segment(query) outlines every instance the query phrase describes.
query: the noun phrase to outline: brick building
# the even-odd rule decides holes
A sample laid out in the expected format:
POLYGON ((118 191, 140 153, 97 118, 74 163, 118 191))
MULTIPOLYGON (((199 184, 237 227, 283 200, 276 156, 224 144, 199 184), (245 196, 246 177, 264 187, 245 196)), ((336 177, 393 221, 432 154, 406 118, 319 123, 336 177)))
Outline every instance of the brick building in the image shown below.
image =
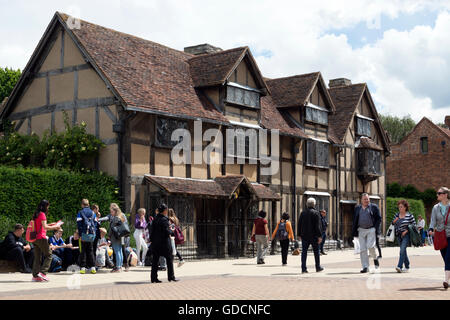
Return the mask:
MULTIPOLYGON (((437 189, 442 186, 450 187, 450 130, 438 126, 428 119, 425 116, 414 128, 400 143, 391 146, 392 155, 387 158, 387 183, 392 183, 397 182, 402 185, 412 184, 419 190, 423 192, 427 188, 437 189)), ((446 116, 445 121, 446 125, 450 127, 450 116, 446 116)))

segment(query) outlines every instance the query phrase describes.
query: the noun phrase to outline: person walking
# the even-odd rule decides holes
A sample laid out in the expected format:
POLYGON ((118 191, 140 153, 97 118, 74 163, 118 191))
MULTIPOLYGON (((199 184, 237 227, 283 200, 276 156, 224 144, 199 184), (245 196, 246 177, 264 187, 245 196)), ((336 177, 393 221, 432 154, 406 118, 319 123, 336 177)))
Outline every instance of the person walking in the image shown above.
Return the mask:
POLYGON ((320 265, 320 261, 319 246, 322 241, 321 235, 322 235, 320 224, 320 214, 316 209, 315 211, 316 201, 314 198, 307 198, 307 209, 301 212, 298 223, 298 236, 302 243, 302 247, 301 264, 302 273, 308 273, 306 262, 307 260, 307 253, 310 246, 312 246, 314 254, 315 260, 315 264, 316 272, 320 272, 325 269, 320 265))
POLYGON ((270 236, 268 226, 268 222, 265 218, 267 214, 266 212, 261 210, 258 214, 258 217, 254 221, 251 238, 255 237, 255 241, 257 246, 257 264, 264 264, 264 258, 268 248, 268 240, 270 236))
POLYGON ((444 261, 445 279, 443 283, 444 288, 448 289, 450 277, 450 249, 448 245, 450 245, 450 225, 449 221, 450 209, 450 200, 449 189, 445 187, 441 187, 437 193, 437 200, 440 202, 434 206, 432 210, 430 223, 429 228, 429 232, 430 236, 434 236, 435 230, 440 232, 445 230, 445 234, 447 239, 447 246, 446 248, 440 250, 441 255, 444 261))
POLYGON ((111 203, 110 208, 110 215, 107 217, 98 219, 103 222, 105 218, 109 219, 110 223, 110 235, 111 243, 115 256, 115 266, 111 272, 122 272, 122 268, 124 264, 125 255, 123 248, 125 243, 124 241, 124 237, 121 237, 113 232, 113 228, 119 226, 123 223, 126 223, 126 218, 119 207, 116 203, 111 203))
POLYGON ((97 230, 96 215, 90 208, 88 199, 83 199, 81 202, 82 209, 78 212, 77 217, 77 227, 80 233, 81 237, 81 242, 80 265, 81 269, 80 271, 81 275, 86 273, 86 267, 90 273, 95 274, 96 272, 95 265, 94 242, 96 235, 97 230))
POLYGON ((282 265, 285 266, 287 265, 287 260, 289 245, 289 240, 294 241, 294 236, 292 226, 289 220, 289 214, 285 212, 282 215, 281 219, 278 223, 272 235, 272 240, 276 239, 280 242, 282 261, 282 265))
POLYGON ((425 220, 421 217, 423 216, 419 215, 418 218, 417 226, 419 233, 421 237, 421 246, 424 246, 425 242, 426 233, 425 230, 425 220))
POLYGON ((409 203, 405 200, 400 200, 397 204, 399 212, 395 214, 394 219, 392 223, 395 227, 395 234, 397 237, 398 242, 400 246, 400 254, 398 264, 396 268, 397 273, 408 272, 410 267, 410 262, 407 253, 407 248, 410 242, 410 237, 409 233, 408 226, 412 224, 415 225, 415 219, 413 215, 409 212, 409 203), (406 267, 403 269, 403 265, 406 267))
POLYGON ((380 232, 381 215, 377 205, 370 203, 369 195, 366 193, 361 194, 361 204, 355 207, 355 210, 352 231, 353 237, 357 237, 359 239, 360 247, 360 257, 362 268, 361 273, 367 273, 369 270, 369 260, 368 249, 370 255, 374 260, 374 264, 377 269, 379 266, 379 262, 376 255, 375 249, 377 236, 380 232))
POLYGON ((148 248, 145 239, 145 230, 147 227, 147 223, 145 218, 146 212, 145 208, 141 208, 137 210, 137 214, 135 220, 135 227, 134 236, 136 244, 136 253, 138 257, 138 266, 145 266, 145 259, 147 252, 148 248), (142 252, 142 259, 141 256, 141 250, 142 252))
POLYGON ((58 230, 60 229, 60 223, 55 223, 47 224, 47 220, 46 216, 48 212, 50 204, 49 204, 48 200, 42 200, 33 215, 33 219, 35 223, 36 237, 34 244, 34 256, 32 272, 32 282, 43 282, 50 281, 46 275, 50 267, 52 260, 52 252, 49 245, 48 239, 46 235, 47 231, 58 230), (42 264, 42 257, 44 257, 44 260, 42 264))
POLYGON ((328 225, 328 223, 326 217, 327 214, 325 210, 320 210, 321 229, 322 234, 321 235, 322 240, 320 244, 320 254, 322 255, 326 255, 326 253, 324 251, 324 246, 326 238, 326 233, 328 225))
POLYGON ((22 236, 25 230, 22 224, 16 224, 14 230, 8 233, 5 237, 4 241, 0 245, 0 259, 5 259, 11 261, 15 261, 17 264, 21 273, 28 273, 28 274, 32 272, 31 267, 33 264, 33 260, 34 256, 33 249, 30 244, 28 244, 22 236))
POLYGON ((173 230, 170 226, 169 220, 167 216, 168 214, 168 208, 163 202, 158 209, 158 213, 152 222, 150 235, 151 247, 153 256, 152 257, 151 282, 154 283, 161 283, 157 276, 159 260, 161 256, 165 257, 167 266, 168 281, 180 281, 176 279, 174 274, 172 248, 170 237, 173 236, 173 230))
POLYGON ((177 249, 177 236, 175 232, 178 228, 178 232, 181 232, 179 220, 176 215, 173 209, 171 207, 168 211, 168 217, 170 221, 171 227, 174 231, 175 235, 175 244, 176 254, 179 260, 178 265, 178 267, 181 267, 185 262, 177 249))

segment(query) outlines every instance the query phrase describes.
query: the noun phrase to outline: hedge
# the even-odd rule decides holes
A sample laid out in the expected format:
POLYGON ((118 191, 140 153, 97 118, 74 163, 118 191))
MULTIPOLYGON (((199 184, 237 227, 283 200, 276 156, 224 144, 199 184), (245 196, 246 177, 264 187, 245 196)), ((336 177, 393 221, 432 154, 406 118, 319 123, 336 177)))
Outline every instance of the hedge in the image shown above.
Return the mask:
POLYGON ((386 222, 386 232, 389 227, 395 215, 398 211, 398 207, 397 205, 398 201, 403 199, 407 201, 409 203, 410 209, 409 207, 409 212, 413 215, 417 224, 418 218, 419 214, 420 215, 424 218, 425 218, 425 209, 424 204, 422 200, 407 199, 401 198, 395 198, 387 197, 387 201, 386 222))
POLYGON ((113 202, 118 203, 118 192, 117 183, 114 178, 100 172, 78 173, 53 169, 21 168, 15 168, 0 166, 0 242, 9 230, 13 230, 15 223, 22 223, 26 227, 34 212, 41 200, 46 199, 50 202, 49 212, 47 218, 47 222, 55 222, 60 219, 64 221, 64 239, 74 232, 76 228, 76 215, 80 207, 81 199, 88 198, 91 204, 95 203, 99 205, 102 216, 109 214, 109 205, 113 202))

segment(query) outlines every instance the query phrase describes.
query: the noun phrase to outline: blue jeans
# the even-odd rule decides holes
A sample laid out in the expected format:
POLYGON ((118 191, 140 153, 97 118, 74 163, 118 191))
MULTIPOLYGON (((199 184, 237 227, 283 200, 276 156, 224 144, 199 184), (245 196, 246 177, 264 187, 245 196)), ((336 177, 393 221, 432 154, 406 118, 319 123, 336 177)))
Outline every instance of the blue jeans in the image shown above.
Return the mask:
MULTIPOLYGON (((445 271, 450 271, 450 250, 448 246, 447 248, 440 250, 442 258, 443 258, 445 265, 445 271)), ((448 244, 450 244, 450 237, 448 237, 447 240, 448 244)))
POLYGON ((323 232, 322 235, 322 241, 320 245, 319 244, 320 250, 320 252, 324 252, 324 246, 326 238, 326 232, 323 232))
POLYGON ((123 264, 123 254, 122 247, 121 243, 112 243, 113 250, 115 254, 116 260, 116 268, 121 268, 123 264))
POLYGON ((398 264, 398 268, 402 268, 404 263, 405 267, 405 268, 409 269, 410 265, 410 263, 409 259, 407 255, 407 248, 409 244, 410 240, 410 237, 408 232, 404 237, 398 236, 398 241, 400 245, 400 256, 398 264))

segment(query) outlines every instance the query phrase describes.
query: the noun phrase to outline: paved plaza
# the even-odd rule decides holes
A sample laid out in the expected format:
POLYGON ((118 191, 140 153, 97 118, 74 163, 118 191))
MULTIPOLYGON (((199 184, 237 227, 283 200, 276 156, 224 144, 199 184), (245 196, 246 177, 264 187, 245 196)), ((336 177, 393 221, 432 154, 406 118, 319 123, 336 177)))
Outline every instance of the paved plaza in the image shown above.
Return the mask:
POLYGON ((362 299, 367 300, 418 299, 433 300, 450 299, 450 291, 445 291, 442 286, 443 276, 443 262, 439 253, 429 246, 421 248, 408 248, 412 269, 407 273, 398 274, 394 269, 398 259, 399 248, 384 248, 380 268, 369 274, 360 274, 361 267, 358 255, 354 255, 352 250, 332 251, 321 257, 321 262, 325 270, 319 274, 315 272, 313 254, 308 255, 309 274, 301 274, 300 265, 300 256, 288 256, 288 266, 281 266, 281 255, 267 256, 265 265, 256 265, 256 259, 211 260, 189 261, 180 268, 175 267, 175 275, 182 281, 167 283, 167 273, 159 271, 159 279, 164 282, 157 284, 150 283, 150 267, 134 267, 128 272, 110 274, 109 270, 101 270, 95 275, 64 272, 49 275, 50 283, 31 283, 31 275, 18 273, 0 274, 0 299, 19 299, 32 300, 36 299, 55 300, 182 300, 278 300, 329 299, 333 300, 362 299))

